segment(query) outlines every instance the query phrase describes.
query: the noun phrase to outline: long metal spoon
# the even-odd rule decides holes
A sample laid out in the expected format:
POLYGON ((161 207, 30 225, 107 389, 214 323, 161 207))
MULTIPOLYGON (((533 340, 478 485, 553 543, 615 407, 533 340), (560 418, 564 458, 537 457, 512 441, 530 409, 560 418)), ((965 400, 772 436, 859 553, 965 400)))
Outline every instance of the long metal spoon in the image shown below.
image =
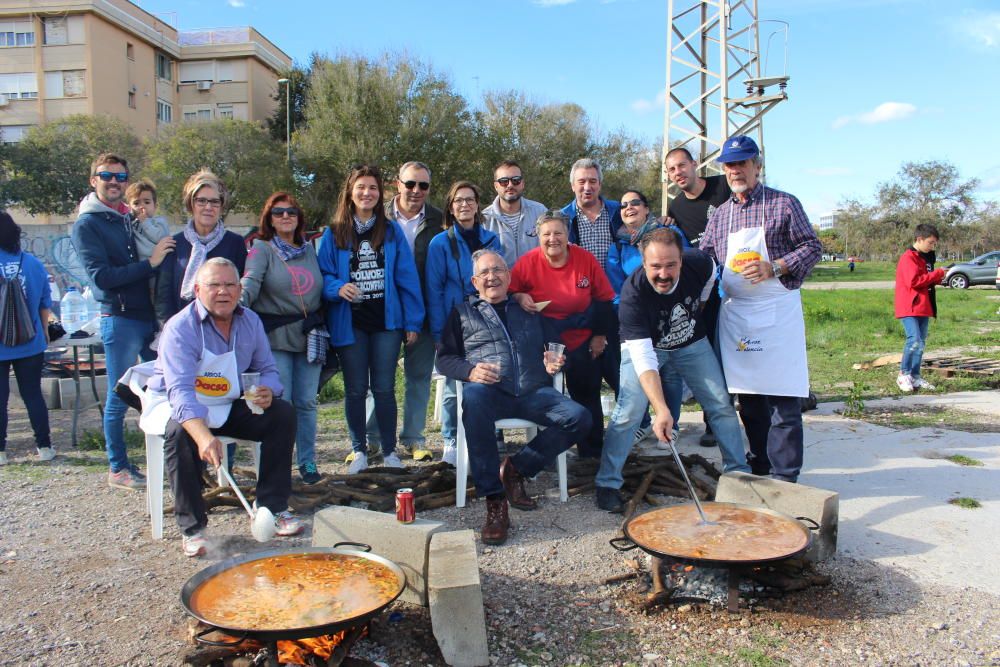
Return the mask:
POLYGON ((667 443, 672 453, 674 459, 682 475, 701 518, 701 524, 706 525, 718 525, 718 523, 708 520, 703 510, 703 508, 691 482, 677 450, 672 440, 668 440, 667 443))
POLYGON ((251 533, 258 542, 264 543, 270 541, 276 534, 276 527, 273 513, 266 507, 257 507, 255 511, 246 499, 239 487, 233 479, 226 466, 220 464, 219 469, 231 487, 251 518, 251 533))

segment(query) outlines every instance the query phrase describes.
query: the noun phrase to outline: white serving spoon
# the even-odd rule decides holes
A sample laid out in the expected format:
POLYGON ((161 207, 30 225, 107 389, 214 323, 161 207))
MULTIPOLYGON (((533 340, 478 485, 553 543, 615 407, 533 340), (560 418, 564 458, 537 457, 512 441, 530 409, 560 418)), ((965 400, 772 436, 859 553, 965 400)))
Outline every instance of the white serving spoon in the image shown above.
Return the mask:
POLYGON ((276 534, 275 516, 267 507, 252 508, 225 466, 220 466, 219 469, 250 516, 251 520, 251 533, 258 542, 265 543, 274 538, 276 534))

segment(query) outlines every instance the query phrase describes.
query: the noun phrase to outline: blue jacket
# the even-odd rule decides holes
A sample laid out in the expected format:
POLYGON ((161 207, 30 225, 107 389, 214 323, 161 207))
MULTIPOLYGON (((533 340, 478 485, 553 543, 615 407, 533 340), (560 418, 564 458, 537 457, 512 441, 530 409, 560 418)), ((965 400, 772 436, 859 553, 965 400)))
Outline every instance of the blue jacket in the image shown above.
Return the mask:
POLYGON ((12 254, 0 248, 0 269, 6 279, 14 283, 11 288, 23 288, 35 333, 35 337, 30 341, 14 347, 10 347, 0 344, 0 360, 7 361, 38 355, 44 352, 47 346, 44 326, 40 317, 40 309, 51 309, 52 305, 48 275, 41 261, 29 253, 21 252, 12 254))
MULTIPOLYGON (((603 197, 600 197, 610 216, 611 236, 613 239, 617 237, 617 233, 623 224, 620 214, 620 202, 613 200, 608 200, 603 197)), ((569 236, 569 242, 579 245, 578 219, 576 201, 575 199, 561 209, 566 214, 570 217, 569 236)))
POLYGON ((136 320, 154 321, 154 314, 149 287, 149 279, 155 272, 149 261, 139 259, 132 233, 123 216, 101 203, 95 193, 90 193, 81 203, 79 216, 71 232, 72 242, 90 279, 95 299, 101 304, 101 314, 114 315, 136 320))
MULTIPOLYGON (((444 232, 437 234, 431 241, 428 248, 425 272, 425 302, 428 310, 430 331, 435 341, 439 341, 448 316, 455 306, 466 301, 466 297, 478 293, 471 281, 472 273, 472 265, 471 252, 461 233, 457 233, 454 226, 444 232)), ((498 236, 477 223, 478 238, 484 249, 489 249, 503 255, 503 249, 498 236)))
MULTIPOLYGON (((616 294, 614 303, 619 304, 622 287, 626 278, 642 264, 642 258, 637 243, 648 231, 664 226, 660 220, 654 217, 643 224, 635 238, 636 244, 632 243, 626 228, 617 235, 609 248, 605 271, 616 294)), ((675 225, 670 225, 666 227, 671 229, 678 234, 682 242, 682 250, 691 248, 689 241, 681 229, 675 225)))
MULTIPOLYGON (((385 263, 385 323, 388 330, 420 331, 425 317, 424 305, 414 258, 400 226, 394 220, 387 220, 388 228, 384 241, 385 263)), ((338 292, 342 286, 350 281, 350 262, 353 248, 339 248, 331 230, 328 226, 321 237, 318 253, 318 260, 323 279, 323 297, 329 304, 327 311, 327 326, 330 337, 330 345, 335 347, 351 345, 354 341, 350 303, 341 298, 338 292)))

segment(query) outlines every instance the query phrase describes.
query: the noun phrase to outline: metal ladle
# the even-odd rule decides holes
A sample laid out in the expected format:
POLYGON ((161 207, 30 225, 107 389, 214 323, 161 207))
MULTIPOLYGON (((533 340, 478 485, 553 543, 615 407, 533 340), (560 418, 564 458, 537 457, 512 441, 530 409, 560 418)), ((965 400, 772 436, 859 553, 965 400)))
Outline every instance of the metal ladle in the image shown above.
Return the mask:
POLYGON ((703 510, 703 508, 691 482, 677 450, 672 440, 666 440, 668 444, 678 468, 679 469, 686 484, 700 516, 702 525, 718 525, 718 523, 713 521, 708 520, 703 510))
POLYGON ((239 487, 233 479, 226 466, 220 464, 219 469, 251 518, 251 533, 258 542, 265 543, 274 538, 277 530, 273 513, 266 507, 261 506, 254 509, 248 502, 239 487))

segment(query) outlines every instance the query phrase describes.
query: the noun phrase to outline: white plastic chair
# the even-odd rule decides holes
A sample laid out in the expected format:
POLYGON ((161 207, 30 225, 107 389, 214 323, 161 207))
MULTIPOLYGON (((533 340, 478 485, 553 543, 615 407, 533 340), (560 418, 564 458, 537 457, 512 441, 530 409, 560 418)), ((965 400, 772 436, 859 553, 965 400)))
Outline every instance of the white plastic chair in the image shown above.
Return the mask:
POLYGON ((433 420, 438 423, 441 423, 442 419, 442 415, 443 395, 445 387, 446 377, 436 372, 432 373, 432 381, 436 382, 435 395, 435 401, 433 415, 433 420))
MULTIPOLYGON (((469 457, 463 420, 463 382, 456 382, 457 417, 456 458, 456 507, 464 507, 466 503, 467 483, 469 457)), ((500 430, 517 429, 525 429, 528 443, 537 435, 539 425, 532 421, 514 418, 496 420, 495 428, 500 430)), ((568 477, 566 451, 557 456, 557 469, 559 480, 560 499, 563 503, 568 501, 568 477)), ((553 384, 557 391, 563 393, 563 374, 560 372, 555 375, 553 384)))

